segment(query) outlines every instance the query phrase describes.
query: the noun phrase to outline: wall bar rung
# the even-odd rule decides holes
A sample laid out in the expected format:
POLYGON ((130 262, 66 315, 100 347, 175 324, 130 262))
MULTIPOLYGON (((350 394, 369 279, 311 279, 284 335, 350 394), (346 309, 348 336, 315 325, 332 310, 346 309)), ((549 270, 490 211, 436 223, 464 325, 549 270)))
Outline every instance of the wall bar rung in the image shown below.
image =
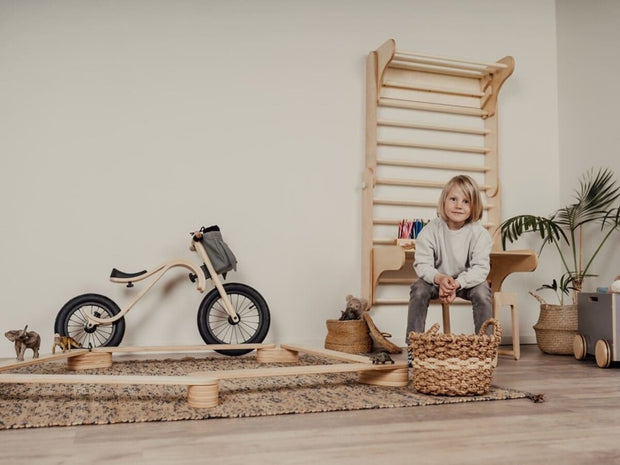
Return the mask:
POLYGON ((401 160, 383 159, 376 159, 377 166, 378 165, 405 167, 429 169, 475 172, 483 173, 487 172, 491 168, 484 166, 477 166, 454 164, 445 164, 425 162, 401 160))
POLYGON ((476 129, 478 128, 471 128, 433 125, 393 120, 378 120, 376 125, 380 126, 395 127, 426 130, 469 134, 485 136, 491 132, 485 128, 476 129))
POLYGON ((401 140, 395 140, 377 139, 377 145, 391 146, 415 148, 447 151, 460 152, 486 154, 492 150, 487 147, 465 146, 435 144, 423 143, 401 140))
POLYGON ((489 74, 488 72, 462 69, 457 69, 452 67, 446 66, 431 65, 400 61, 395 60, 389 63, 388 68, 396 69, 400 69, 447 75, 464 77, 468 78, 479 79, 489 74))
MULTIPOLYGON (((375 299, 374 304, 377 305, 395 306, 398 305, 408 305, 410 300, 400 299, 375 299)), ((461 305, 470 304, 469 301, 464 300, 456 298, 450 305, 461 305)), ((401 283, 404 284, 411 284, 412 280, 408 283, 401 283)), ((431 301, 431 304, 435 303, 435 301, 431 301)), ((382 283, 381 279, 379 282, 382 283)))
POLYGON ((375 299, 374 304, 377 305, 408 305, 409 301, 408 300, 396 299, 375 299))
MULTIPOLYGON (((375 225, 390 226, 397 226, 402 220, 402 218, 398 219, 394 218, 391 219, 387 218, 374 218, 373 220, 373 224, 375 225)), ((487 223, 482 223, 483 226, 488 229, 496 226, 495 224, 487 223)))
MULTIPOLYGON (((412 207, 416 207, 433 208, 437 207, 437 202, 426 202, 411 200, 403 200, 381 199, 373 199, 373 205, 399 206, 412 207)), ((493 208, 493 205, 484 205, 482 209, 487 210, 493 208)))
POLYGON ((460 89, 455 87, 446 87, 415 84, 408 83, 391 80, 387 80, 383 83, 385 87, 389 87, 403 89, 419 91, 438 93, 474 97, 479 98, 485 95, 483 92, 477 91, 472 91, 464 89, 460 89))
POLYGON ((399 179, 391 178, 376 178, 376 184, 379 185, 406 186, 410 187, 414 187, 435 188, 440 189, 444 187, 444 182, 429 181, 419 180, 399 179))
POLYGON ((484 110, 477 108, 460 106, 429 103, 395 99, 385 98, 379 98, 378 103, 379 106, 396 108, 410 109, 435 112, 458 114, 470 116, 475 116, 484 117, 488 116, 488 112, 484 110))
MULTIPOLYGON (((387 178, 376 178, 376 185, 386 185, 401 186, 412 187, 433 188, 437 188, 442 189, 446 183, 442 181, 430 181, 418 180, 387 178)), ((490 190, 490 186, 486 185, 479 185, 480 189, 485 191, 490 190)))
POLYGON ((509 67, 505 64, 496 62, 490 63, 486 62, 472 61, 461 59, 437 55, 426 54, 415 52, 398 51, 394 55, 395 59, 416 61, 425 60, 431 60, 436 62, 460 64, 473 67, 476 69, 483 68, 487 68, 492 70, 505 69, 509 67))
POLYGON ((394 245, 395 241, 394 238, 390 238, 386 239, 373 239, 373 245, 394 245))
POLYGON ((378 199, 373 199, 373 205, 399 206, 414 207, 434 208, 437 207, 437 202, 426 202, 416 201, 400 200, 378 199))
POLYGON ((376 225, 392 226, 397 226, 402 219, 387 219, 373 218, 373 224, 376 225))
POLYGON ((395 285, 411 285, 414 279, 408 278, 380 278, 379 281, 380 284, 395 285))

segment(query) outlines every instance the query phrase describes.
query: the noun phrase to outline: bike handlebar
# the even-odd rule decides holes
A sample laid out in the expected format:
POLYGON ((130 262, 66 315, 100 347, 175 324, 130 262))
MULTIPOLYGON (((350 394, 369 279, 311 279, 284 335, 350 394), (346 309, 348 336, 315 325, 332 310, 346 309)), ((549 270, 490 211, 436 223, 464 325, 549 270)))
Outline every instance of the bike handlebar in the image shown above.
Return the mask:
POLYGON ((215 225, 214 226, 206 227, 202 226, 199 231, 195 231, 190 233, 193 237, 193 240, 197 242, 201 240, 205 232, 216 231, 220 231, 220 230, 219 226, 215 225))

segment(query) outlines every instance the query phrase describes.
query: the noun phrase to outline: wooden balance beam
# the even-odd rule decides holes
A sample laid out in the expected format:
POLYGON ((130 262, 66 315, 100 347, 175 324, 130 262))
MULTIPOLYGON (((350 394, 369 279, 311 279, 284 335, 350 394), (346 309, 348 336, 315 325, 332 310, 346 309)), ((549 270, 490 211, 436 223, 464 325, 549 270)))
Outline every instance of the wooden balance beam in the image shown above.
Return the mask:
POLYGON ((73 349, 61 353, 55 354, 44 355, 38 358, 22 361, 6 361, 0 364, 0 372, 47 362, 67 359, 67 368, 71 370, 78 370, 98 368, 104 368, 112 366, 112 353, 170 352, 194 352, 224 350, 245 349, 257 350, 260 355, 260 350, 275 349, 275 344, 202 344, 203 345, 167 346, 152 346, 120 347, 116 346, 106 347, 98 347, 90 350, 86 349, 73 349))
POLYGON ((57 375, 35 374, 0 374, 0 383, 13 384, 58 384, 62 385, 71 384, 130 385, 176 385, 188 387, 188 400, 190 405, 197 408, 204 408, 218 405, 218 380, 201 376, 150 376, 128 375, 57 375))
POLYGON ((109 347, 97 348, 90 351, 81 349, 2 366, 0 370, 4 371, 14 368, 54 360, 67 359, 69 369, 79 369, 111 365, 111 353, 116 352, 142 352, 171 350, 192 351, 196 348, 203 350, 212 350, 246 348, 256 348, 258 352, 265 351, 262 362, 297 362, 299 352, 321 356, 345 362, 335 364, 230 370, 218 370, 175 376, 99 375, 0 374, 0 383, 59 384, 158 385, 179 385, 188 387, 188 403, 195 408, 210 408, 218 405, 219 379, 244 379, 262 377, 289 376, 353 372, 358 372, 360 383, 397 387, 409 385, 407 362, 388 364, 375 364, 367 357, 325 349, 317 349, 287 344, 277 348, 273 345, 255 344, 237 345, 185 346, 177 347, 137 347, 129 348, 109 347), (69 360, 74 362, 69 366, 69 360))

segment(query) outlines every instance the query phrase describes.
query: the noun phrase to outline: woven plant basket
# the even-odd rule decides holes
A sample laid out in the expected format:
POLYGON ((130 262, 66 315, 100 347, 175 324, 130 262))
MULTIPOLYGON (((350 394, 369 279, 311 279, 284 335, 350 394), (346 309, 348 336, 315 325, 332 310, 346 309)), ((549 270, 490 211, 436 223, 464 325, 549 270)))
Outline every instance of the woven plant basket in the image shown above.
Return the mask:
POLYGON ((487 393, 490 389, 493 373, 496 363, 498 347, 500 343, 502 331, 498 321, 494 319, 488 319, 483 324, 478 335, 459 335, 438 333, 440 324, 435 324, 425 333, 410 332, 409 336, 410 348, 413 354, 413 375, 415 389, 420 393, 436 395, 457 396, 481 395, 487 393), (494 330, 492 335, 486 335, 488 325, 492 325, 494 330))
POLYGON ((366 321, 362 320, 326 320, 327 334, 325 341, 325 348, 327 349, 356 354, 363 353, 368 353, 372 351, 372 341, 366 321))
POLYGON ((578 330, 578 313, 576 304, 566 305, 554 305, 546 303, 542 298, 531 292, 530 292, 540 303, 540 314, 537 322, 533 327, 536 333, 537 345, 541 351, 548 354, 565 355, 573 355, 573 342, 578 330))

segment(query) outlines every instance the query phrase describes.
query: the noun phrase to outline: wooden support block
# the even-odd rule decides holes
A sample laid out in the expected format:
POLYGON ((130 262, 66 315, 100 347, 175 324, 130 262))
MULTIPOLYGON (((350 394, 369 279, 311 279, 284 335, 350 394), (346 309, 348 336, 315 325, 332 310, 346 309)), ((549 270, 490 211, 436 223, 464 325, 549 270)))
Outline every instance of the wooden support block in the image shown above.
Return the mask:
POLYGON ((408 386, 409 382, 408 369, 405 365, 405 367, 398 367, 390 370, 380 371, 376 370, 370 371, 360 371, 358 379, 360 383, 383 386, 398 387, 408 386))
POLYGON ((264 349, 257 349, 256 359, 258 363, 294 363, 299 361, 298 351, 290 350, 282 348, 274 348, 264 349))
POLYGON ((211 384, 197 385, 190 385, 188 388, 188 402, 191 407, 196 408, 209 408, 216 407, 219 402, 219 380, 213 379, 211 384))
POLYGON ((67 361, 67 369, 75 371, 87 369, 104 368, 108 368, 112 366, 112 354, 109 352, 87 352, 77 356, 68 358, 67 361))

